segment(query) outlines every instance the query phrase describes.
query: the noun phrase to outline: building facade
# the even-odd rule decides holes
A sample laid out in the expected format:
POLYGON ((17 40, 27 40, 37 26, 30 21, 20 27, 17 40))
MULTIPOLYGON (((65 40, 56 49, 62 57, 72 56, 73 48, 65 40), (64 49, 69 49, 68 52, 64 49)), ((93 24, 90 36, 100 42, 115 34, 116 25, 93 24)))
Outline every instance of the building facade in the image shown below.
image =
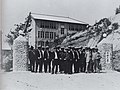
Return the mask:
POLYGON ((33 29, 29 35, 29 44, 36 47, 39 45, 44 46, 48 44, 46 43, 54 43, 54 40, 63 36, 65 36, 69 34, 70 33, 84 31, 86 27, 88 24, 85 23, 74 19, 69 17, 59 16, 50 15, 40 14, 35 14, 33 13, 31 14, 32 18, 32 27, 33 29))

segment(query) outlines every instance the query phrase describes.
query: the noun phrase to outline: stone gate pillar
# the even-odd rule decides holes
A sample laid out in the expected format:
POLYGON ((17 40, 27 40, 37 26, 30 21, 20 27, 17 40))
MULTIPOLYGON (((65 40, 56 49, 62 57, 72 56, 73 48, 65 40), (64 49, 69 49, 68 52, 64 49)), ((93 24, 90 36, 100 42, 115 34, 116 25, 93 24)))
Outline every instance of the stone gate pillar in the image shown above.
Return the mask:
POLYGON ((113 68, 113 62, 112 64, 113 60, 112 55, 113 57, 112 53, 113 55, 112 51, 113 53, 113 44, 104 43, 98 47, 100 51, 102 57, 101 61, 102 69, 105 70, 112 70, 113 68))
POLYGON ((13 47, 13 71, 28 71, 28 56, 27 58, 28 55, 28 51, 27 47, 28 43, 26 39, 26 38, 21 35, 19 37, 14 40, 13 47))

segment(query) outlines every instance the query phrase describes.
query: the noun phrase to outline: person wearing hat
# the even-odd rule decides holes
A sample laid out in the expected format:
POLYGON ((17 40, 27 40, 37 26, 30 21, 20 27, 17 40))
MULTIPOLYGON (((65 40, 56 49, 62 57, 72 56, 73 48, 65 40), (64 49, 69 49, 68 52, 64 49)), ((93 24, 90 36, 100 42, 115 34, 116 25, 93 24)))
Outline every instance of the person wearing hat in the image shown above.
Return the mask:
POLYGON ((31 45, 29 52, 28 51, 28 55, 30 62, 30 71, 33 72, 34 72, 35 64, 35 58, 36 60, 35 55, 34 47, 32 46, 31 45))
POLYGON ((75 73, 79 73, 80 69, 79 71, 80 67, 80 63, 79 65, 80 61, 80 51, 78 50, 80 50, 77 46, 75 49, 75 56, 76 58, 75 65, 74 69, 75 67, 75 73))
POLYGON ((80 53, 80 59, 79 66, 80 64, 79 68, 80 66, 80 71, 83 72, 87 71, 86 70, 86 59, 85 54, 86 56, 85 51, 85 49, 82 49, 80 53))
POLYGON ((53 73, 57 74, 58 72, 59 60, 59 51, 57 47, 53 48, 55 49, 53 53, 54 58, 53 56, 52 67, 52 73, 50 74, 55 74, 53 73))
POLYGON ((71 47, 70 48, 70 60, 69 64, 70 62, 69 66, 70 64, 69 68, 70 70, 69 74, 72 74, 73 73, 73 69, 72 68, 74 64, 75 58, 75 54, 73 50, 75 48, 71 47))
POLYGON ((44 69, 45 73, 50 72, 51 72, 51 66, 50 55, 49 46, 46 46, 46 48, 44 52, 44 69), (47 70, 48 70, 48 71, 47 72, 47 70))
POLYGON ((60 55, 59 53, 60 57, 59 67, 60 73, 63 73, 65 69, 65 62, 66 52, 65 52, 63 47, 62 46, 60 53, 59 51, 60 55))
POLYGON ((98 72, 100 72, 100 60, 101 58, 100 53, 99 53, 97 48, 94 48, 94 50, 92 54, 93 61, 94 63, 93 68, 95 73, 98 72))
POLYGON ((40 44, 38 47, 39 48, 35 50, 36 52, 37 61, 36 62, 36 73, 38 70, 38 66, 39 68, 39 73, 43 72, 42 71, 43 63, 43 59, 42 48, 40 44))
POLYGON ((70 68, 71 64, 70 58, 71 54, 70 55, 70 50, 67 46, 66 51, 66 55, 64 64, 65 66, 64 73, 66 74, 70 74, 71 72, 70 68))
POLYGON ((74 73, 78 73, 79 72, 78 67, 78 62, 80 58, 79 57, 79 53, 78 48, 74 48, 74 51, 73 49, 75 56, 75 58, 73 64, 74 62, 74 73))

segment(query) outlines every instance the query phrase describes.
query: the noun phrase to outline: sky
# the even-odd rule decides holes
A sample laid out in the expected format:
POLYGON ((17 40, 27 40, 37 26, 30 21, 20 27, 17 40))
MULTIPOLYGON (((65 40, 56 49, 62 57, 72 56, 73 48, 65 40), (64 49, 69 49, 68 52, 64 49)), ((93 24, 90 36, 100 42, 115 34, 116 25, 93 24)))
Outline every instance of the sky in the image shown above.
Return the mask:
POLYGON ((120 0, 3 0, 2 3, 2 26, 3 34, 5 34, 9 33, 10 29, 12 29, 14 28, 14 24, 18 24, 24 21, 27 16, 29 12, 35 13, 46 14, 51 14, 55 15, 68 16, 77 19, 81 21, 83 21, 89 24, 94 24, 96 20, 97 21, 105 17, 109 17, 114 15, 115 14, 115 10, 120 4, 120 0))

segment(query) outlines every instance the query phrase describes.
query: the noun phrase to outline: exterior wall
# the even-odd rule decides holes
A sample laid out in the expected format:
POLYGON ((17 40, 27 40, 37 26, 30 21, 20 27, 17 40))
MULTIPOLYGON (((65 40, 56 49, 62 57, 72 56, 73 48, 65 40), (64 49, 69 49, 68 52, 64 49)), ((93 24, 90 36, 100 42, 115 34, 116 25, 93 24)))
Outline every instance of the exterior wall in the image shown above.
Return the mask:
POLYGON ((112 59, 113 53, 113 45, 112 44, 104 43, 98 47, 100 51, 102 57, 101 61, 102 69, 105 70, 112 70, 113 68, 113 57, 112 59))
POLYGON ((33 22, 33 27, 32 25, 33 29, 32 32, 30 34, 30 40, 29 38, 30 43, 29 44, 36 47, 39 45, 45 46, 46 44, 46 42, 53 43, 55 39, 59 38, 60 37, 65 36, 69 33, 78 32, 74 29, 73 31, 72 28, 69 27, 72 25, 73 26, 77 25, 78 28, 78 25, 80 29, 81 28, 79 31, 82 30, 81 25, 83 27, 85 27, 85 25, 77 24, 68 24, 70 23, 60 22, 54 21, 42 20, 34 19, 33 22), (54 28, 51 28, 51 22, 52 24, 54 28), (52 35, 52 38, 50 38, 50 35, 52 35), (43 35, 44 33, 44 37, 43 35), (65 32, 62 32, 63 31, 65 32))
MULTIPOLYGON (((11 50, 3 49, 2 50, 2 55, 1 53, 2 58, 1 63, 1 68, 4 69, 5 69, 5 68, 9 62, 13 60, 13 54, 11 50)), ((12 65, 10 65, 11 67, 9 68, 12 68, 12 65)), ((9 67, 9 66, 8 65, 8 67, 9 67)))

